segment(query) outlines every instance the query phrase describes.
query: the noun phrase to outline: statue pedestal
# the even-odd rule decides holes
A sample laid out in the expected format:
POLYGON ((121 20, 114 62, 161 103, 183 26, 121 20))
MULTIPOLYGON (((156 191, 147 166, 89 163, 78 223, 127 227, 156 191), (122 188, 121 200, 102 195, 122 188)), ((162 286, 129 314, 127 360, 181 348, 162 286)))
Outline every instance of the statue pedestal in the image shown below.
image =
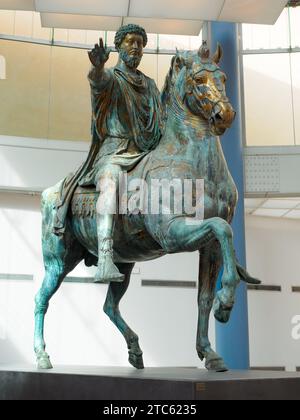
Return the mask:
POLYGON ((259 371, 233 371, 226 373, 213 373, 193 368, 147 368, 143 371, 137 371, 133 368, 87 367, 61 367, 48 371, 39 371, 32 367, 19 368, 0 365, 0 400, 113 400, 173 400, 210 400, 214 399, 223 400, 239 399, 244 400, 253 400, 267 399, 271 400, 284 399, 300 399, 300 373, 269 372, 259 371))

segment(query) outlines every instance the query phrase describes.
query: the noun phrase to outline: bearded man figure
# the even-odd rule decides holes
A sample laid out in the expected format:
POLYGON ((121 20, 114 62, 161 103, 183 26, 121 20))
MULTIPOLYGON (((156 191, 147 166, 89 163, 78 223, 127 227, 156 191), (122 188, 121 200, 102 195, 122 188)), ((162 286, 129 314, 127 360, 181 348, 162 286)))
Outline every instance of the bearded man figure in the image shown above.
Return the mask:
POLYGON ((162 134, 162 110, 159 92, 154 81, 146 76, 137 69, 143 56, 143 49, 147 43, 147 36, 145 30, 139 26, 130 24, 120 28, 115 37, 115 46, 119 54, 119 60, 115 67, 108 69, 103 68, 109 57, 110 51, 104 47, 102 38, 89 55, 92 66, 88 76, 91 88, 92 110, 92 142, 88 157, 86 161, 75 174, 65 179, 61 187, 54 229, 54 233, 58 235, 64 235, 68 208, 77 185, 84 186, 95 185, 100 193, 97 205, 98 261, 98 267, 95 278, 96 283, 122 282, 124 277, 113 262, 113 244, 114 226, 117 212, 116 205, 116 192, 119 186, 120 174, 133 169, 141 159, 157 146, 162 134))

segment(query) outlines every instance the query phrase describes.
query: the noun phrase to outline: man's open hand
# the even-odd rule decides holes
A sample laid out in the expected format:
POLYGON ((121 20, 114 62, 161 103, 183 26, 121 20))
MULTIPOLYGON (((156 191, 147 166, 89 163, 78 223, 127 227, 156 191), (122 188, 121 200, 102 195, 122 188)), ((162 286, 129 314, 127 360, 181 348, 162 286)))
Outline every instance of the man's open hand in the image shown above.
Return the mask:
POLYGON ((103 40, 101 37, 99 40, 99 44, 95 44, 95 46, 92 50, 88 52, 89 58, 91 62, 95 67, 99 67, 104 66, 104 64, 108 61, 111 50, 104 47, 103 40))

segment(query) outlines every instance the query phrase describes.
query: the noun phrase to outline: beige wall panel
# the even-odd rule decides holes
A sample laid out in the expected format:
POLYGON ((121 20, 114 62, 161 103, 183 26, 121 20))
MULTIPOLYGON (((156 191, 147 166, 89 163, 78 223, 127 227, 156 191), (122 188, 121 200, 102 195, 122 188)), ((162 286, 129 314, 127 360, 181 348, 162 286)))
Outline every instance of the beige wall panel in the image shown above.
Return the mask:
POLYGON ((160 91, 161 91, 164 85, 166 77, 168 73, 170 68, 171 62, 173 55, 159 55, 158 58, 158 77, 157 84, 160 91))
POLYGON ((68 41, 69 43, 80 44, 86 44, 87 42, 87 32, 86 30, 70 29, 69 30, 68 41))
POLYGON ((40 13, 33 13, 33 38, 41 39, 46 40, 51 40, 52 30, 48 28, 42 28, 41 26, 41 22, 40 13))
POLYGON ((15 35, 17 36, 32 37, 33 31, 33 26, 34 16, 33 12, 23 11, 16 11, 15 18, 15 35))
POLYGON ((91 115, 90 92, 87 76, 90 66, 87 51, 85 50, 57 47, 52 47, 51 66, 51 88, 49 126, 49 139, 74 140, 90 140, 90 123, 91 115))
POLYGON ((139 67, 139 70, 143 72, 144 74, 152 79, 154 79, 157 84, 157 55, 151 54, 144 54, 141 63, 139 67))
POLYGON ((44 138, 47 137, 48 121, 49 85, 49 70, 50 48, 46 46, 0 40, 0 54, 4 56, 6 60, 6 79, 0 81, 0 134, 16 136, 44 138))
POLYGON ((14 31, 15 11, 0 10, 0 33, 3 34, 9 35, 13 35, 14 31))
POLYGON ((288 54, 275 54, 265 55, 261 54, 259 55, 247 55, 243 57, 244 65, 245 106, 246 126, 246 138, 248 146, 281 146, 294 145, 293 117, 293 113, 291 89, 290 66, 288 54))

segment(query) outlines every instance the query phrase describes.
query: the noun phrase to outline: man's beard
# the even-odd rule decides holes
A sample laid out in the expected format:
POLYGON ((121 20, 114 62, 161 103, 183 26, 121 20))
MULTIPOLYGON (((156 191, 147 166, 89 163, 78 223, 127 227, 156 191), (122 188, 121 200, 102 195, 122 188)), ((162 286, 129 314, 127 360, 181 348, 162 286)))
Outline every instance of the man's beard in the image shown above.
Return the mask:
POLYGON ((125 49, 120 49, 119 53, 120 57, 125 63, 129 68, 136 69, 139 65, 141 61, 142 57, 140 56, 130 56, 125 49))

